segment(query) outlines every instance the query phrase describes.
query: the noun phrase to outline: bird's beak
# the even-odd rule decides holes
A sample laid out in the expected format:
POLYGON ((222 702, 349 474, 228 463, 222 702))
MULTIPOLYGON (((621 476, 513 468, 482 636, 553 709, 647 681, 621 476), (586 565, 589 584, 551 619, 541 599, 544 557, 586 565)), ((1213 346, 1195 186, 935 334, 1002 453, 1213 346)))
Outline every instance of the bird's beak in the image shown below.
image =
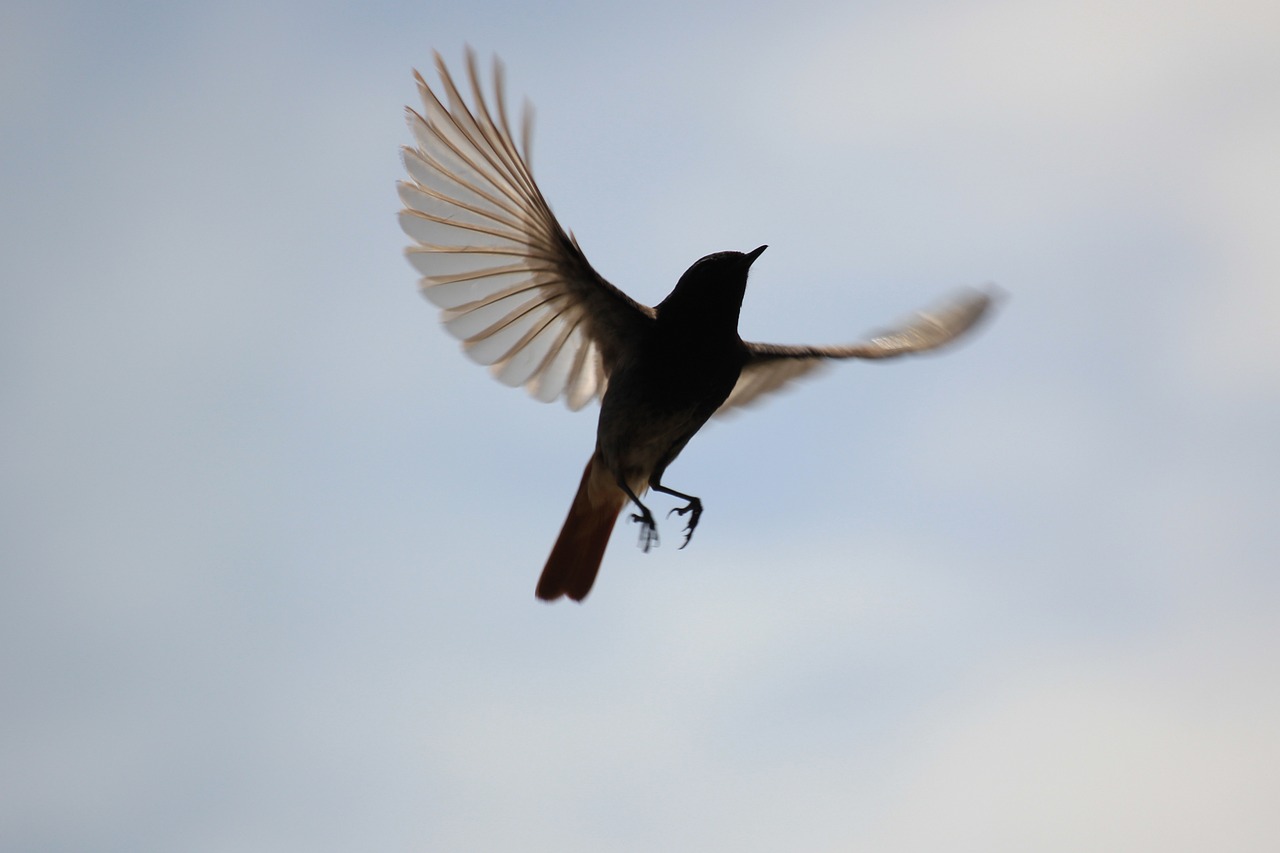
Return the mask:
POLYGON ((750 266, 758 256, 764 252, 768 248, 767 245, 762 245, 754 250, 745 254, 747 265, 750 266))

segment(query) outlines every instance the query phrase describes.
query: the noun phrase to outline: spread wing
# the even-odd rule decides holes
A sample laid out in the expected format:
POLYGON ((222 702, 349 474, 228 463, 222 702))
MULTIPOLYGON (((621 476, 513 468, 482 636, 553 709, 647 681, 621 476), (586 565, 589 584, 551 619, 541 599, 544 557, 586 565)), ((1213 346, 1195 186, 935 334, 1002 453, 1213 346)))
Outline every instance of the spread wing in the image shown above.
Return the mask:
POLYGON ((948 300, 929 310, 919 312, 899 326, 873 334, 867 340, 844 346, 794 346, 748 343, 748 360, 733 391, 717 413, 722 414, 735 407, 751 403, 760 397, 823 366, 831 359, 880 359, 933 350, 951 342, 977 324, 994 302, 995 294, 990 290, 966 289, 955 294, 948 300))
POLYGON ((410 178, 397 184, 404 207, 399 216, 401 227, 413 241, 407 257, 420 274, 423 294, 442 310, 442 320, 448 331, 463 342, 464 351, 509 386, 523 386, 537 399, 549 402, 561 396, 574 411, 602 393, 623 348, 653 319, 653 310, 629 298, 595 272, 573 239, 558 223, 536 184, 528 164, 530 120, 526 109, 518 148, 506 117, 500 65, 494 63, 496 116, 491 113, 481 91, 474 54, 468 50, 466 63, 474 108, 468 107, 438 53, 435 57, 444 100, 415 72, 423 112, 408 108, 407 119, 417 145, 401 149, 410 178))

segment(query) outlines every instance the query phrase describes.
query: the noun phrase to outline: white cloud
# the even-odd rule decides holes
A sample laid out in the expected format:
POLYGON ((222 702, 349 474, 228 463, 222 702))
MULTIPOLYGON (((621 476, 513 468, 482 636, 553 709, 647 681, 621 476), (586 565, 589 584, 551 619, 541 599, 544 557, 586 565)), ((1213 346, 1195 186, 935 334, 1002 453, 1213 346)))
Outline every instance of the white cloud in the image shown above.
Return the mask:
POLYGON ((1193 0, 1156 6, 1141 0, 1076 4, 1027 4, 1002 1, 976 4, 936 5, 905 12, 860 13, 830 23, 804 53, 795 73, 780 83, 791 95, 795 135, 837 144, 864 138, 892 138, 957 129, 1038 127, 1068 135, 1067 145, 1099 141, 1095 134, 1128 118, 1180 108, 1186 94, 1199 95, 1203 78, 1214 80, 1238 63, 1240 55, 1268 50, 1267 34, 1275 25, 1273 8, 1262 2, 1210 4, 1193 0))
MULTIPOLYGON (((1275 333, 1280 312, 1280 251, 1275 238, 1280 229, 1280 164, 1274 154, 1280 144, 1280 95, 1252 103, 1243 111, 1231 110, 1217 119, 1221 122, 1202 162, 1188 165, 1197 178, 1197 215, 1214 255, 1214 268, 1205 271, 1206 285, 1187 300, 1177 325, 1171 327, 1160 351, 1167 360, 1172 381, 1184 377, 1198 393, 1209 394, 1216 402, 1243 405, 1280 401, 1280 336, 1275 333)), ((1270 72, 1271 85, 1280 85, 1279 67, 1270 72)))
POLYGON ((1188 656, 1175 640, 1164 638, 1164 647, 1082 650, 1060 659, 1024 660, 1020 667, 991 679, 968 701, 937 708, 920 732, 914 767, 870 846, 885 850, 1075 851, 1089 849, 1122 849, 1135 851, 1266 850, 1280 830, 1268 792, 1275 790, 1280 741, 1273 722, 1280 709, 1274 665, 1266 655, 1248 654, 1246 670, 1224 680, 1215 660, 1245 651, 1228 645, 1214 649, 1214 660, 1206 660, 1203 650, 1188 656))

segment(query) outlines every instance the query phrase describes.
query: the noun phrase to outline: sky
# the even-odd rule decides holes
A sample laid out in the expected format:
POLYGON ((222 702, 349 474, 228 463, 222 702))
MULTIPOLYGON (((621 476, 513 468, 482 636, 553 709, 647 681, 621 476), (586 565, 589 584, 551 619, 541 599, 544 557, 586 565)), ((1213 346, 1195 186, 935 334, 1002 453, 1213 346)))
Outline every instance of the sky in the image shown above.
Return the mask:
POLYGON ((16 851, 847 851, 1273 851, 1280 842, 1280 442, 1280 9, 1264 0, 700 3, 17 3, 0 9, 0 784, 0 849, 16 851), (694 542, 640 553, 634 526, 621 524, 585 604, 537 602, 532 590, 592 448, 595 418, 502 386, 462 356, 418 291, 394 217, 413 67, 429 74, 435 49, 457 68, 466 45, 504 60, 513 110, 525 98, 537 108, 532 166, 553 209, 603 275, 645 304, 658 303, 693 259, 714 251, 771 246, 753 268, 740 326, 745 338, 786 344, 852 341, 963 285, 997 284, 1008 297, 981 333, 937 357, 842 365, 700 433, 665 478, 707 506, 694 542))

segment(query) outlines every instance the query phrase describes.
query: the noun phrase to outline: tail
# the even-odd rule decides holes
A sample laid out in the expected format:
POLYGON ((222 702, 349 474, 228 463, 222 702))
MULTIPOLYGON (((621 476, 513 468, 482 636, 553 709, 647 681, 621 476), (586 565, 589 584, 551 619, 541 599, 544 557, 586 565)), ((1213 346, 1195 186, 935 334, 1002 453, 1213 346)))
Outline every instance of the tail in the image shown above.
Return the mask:
POLYGON ((586 467, 578 490, 558 538, 543 570, 536 589, 537 598, 551 602, 564 594, 576 601, 583 600, 592 587, 600 566, 617 517, 627 500, 626 494, 612 482, 598 456, 594 455, 586 467))

